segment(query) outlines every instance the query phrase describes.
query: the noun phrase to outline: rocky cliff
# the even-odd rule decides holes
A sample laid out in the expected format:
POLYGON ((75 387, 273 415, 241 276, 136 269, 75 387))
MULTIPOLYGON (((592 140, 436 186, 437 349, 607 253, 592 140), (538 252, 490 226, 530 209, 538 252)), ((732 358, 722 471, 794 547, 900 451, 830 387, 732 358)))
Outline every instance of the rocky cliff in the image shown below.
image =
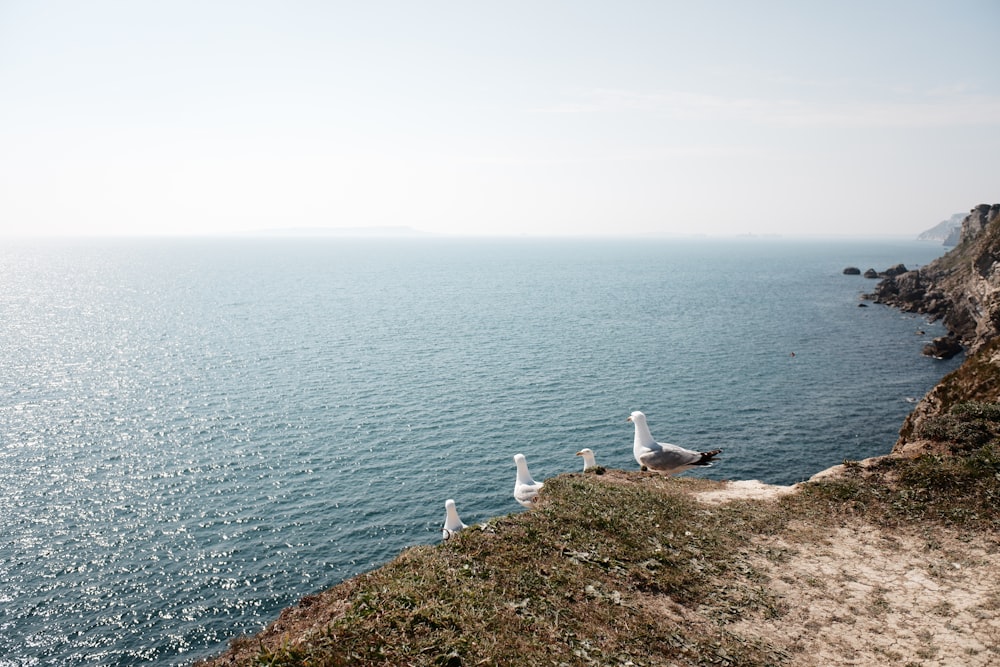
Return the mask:
POLYGON ((996 336, 1000 328, 1000 204, 984 205, 975 207, 962 223, 962 231, 960 243, 945 255, 920 269, 886 277, 869 297, 876 302, 927 315, 933 320, 942 318, 947 328, 972 352, 996 336))
POLYGON ((960 241, 951 251, 923 268, 884 278, 868 298, 876 302, 926 315, 933 320, 942 319, 949 332, 949 336, 936 340, 924 352, 933 356, 950 356, 965 346, 968 356, 962 367, 942 380, 920 403, 904 424, 894 451, 914 453, 926 451, 926 439, 922 437, 922 425, 932 418, 947 413, 953 405, 968 401, 1000 402, 1000 344, 1000 293, 1000 204, 982 204, 972 209, 962 223, 960 241))

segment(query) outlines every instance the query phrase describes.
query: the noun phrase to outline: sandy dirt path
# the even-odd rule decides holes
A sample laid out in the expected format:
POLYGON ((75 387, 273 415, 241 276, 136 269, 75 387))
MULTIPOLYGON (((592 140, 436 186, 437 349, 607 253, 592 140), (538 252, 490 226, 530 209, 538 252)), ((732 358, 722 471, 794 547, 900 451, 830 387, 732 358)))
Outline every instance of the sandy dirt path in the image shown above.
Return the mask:
MULTIPOLYGON (((1000 664, 1000 538, 996 535, 968 535, 937 527, 912 526, 887 531, 858 519, 831 531, 804 524, 792 525, 778 536, 760 536, 757 546, 772 557, 762 557, 754 564, 769 577, 769 588, 778 595, 786 612, 774 620, 741 621, 728 628, 735 633, 760 636, 787 650, 795 667, 830 665, 908 665, 926 667, 974 667, 1000 664), (775 562, 774 553, 786 554, 775 562)), ((723 489, 695 495, 707 505, 748 498, 763 500, 791 493, 795 487, 776 487, 754 482, 731 482, 723 489)))

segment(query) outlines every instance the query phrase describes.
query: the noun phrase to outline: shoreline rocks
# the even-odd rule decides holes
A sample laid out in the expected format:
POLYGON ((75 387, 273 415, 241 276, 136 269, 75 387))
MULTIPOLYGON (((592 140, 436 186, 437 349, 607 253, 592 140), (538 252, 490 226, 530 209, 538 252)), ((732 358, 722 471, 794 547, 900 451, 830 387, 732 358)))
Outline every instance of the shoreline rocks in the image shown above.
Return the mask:
POLYGON ((989 205, 981 204, 973 209, 962 224, 962 240, 955 248, 922 268, 908 272, 901 264, 886 270, 873 292, 863 298, 908 312, 925 315, 932 321, 942 320, 954 340, 941 341, 940 351, 954 349, 956 342, 973 352, 1000 333, 1000 204, 989 205))
POLYGON ((964 349, 959 341, 957 336, 952 334, 945 336, 937 337, 923 347, 922 354, 937 359, 949 359, 961 353, 964 349))

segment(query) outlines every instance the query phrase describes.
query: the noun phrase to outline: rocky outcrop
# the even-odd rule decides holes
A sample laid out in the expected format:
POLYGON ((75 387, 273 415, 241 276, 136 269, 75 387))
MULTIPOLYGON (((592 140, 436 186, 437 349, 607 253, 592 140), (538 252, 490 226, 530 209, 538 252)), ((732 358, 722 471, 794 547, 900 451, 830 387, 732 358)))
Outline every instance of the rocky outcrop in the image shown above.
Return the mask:
POLYGON ((961 227, 961 234, 960 241, 977 237, 997 216, 1000 211, 1000 204, 986 205, 988 204, 981 204, 971 210, 968 216, 963 220, 961 227))
MULTIPOLYGON (((862 275, 868 279, 891 278, 907 273, 908 269, 902 264, 898 264, 880 272, 872 268, 867 269, 862 275)), ((861 275, 860 270, 854 267, 846 267, 843 272, 846 275, 861 275)))
POLYGON ((1000 204, 989 205, 983 204, 973 209, 963 222, 961 243, 943 256, 919 270, 899 272, 900 265, 884 272, 885 277, 868 297, 875 302, 926 315, 933 320, 943 319, 944 324, 960 343, 973 351, 1000 333, 1000 204))
POLYGON ((889 278, 899 276, 905 274, 909 271, 904 264, 901 263, 888 268, 880 274, 880 277, 884 277, 889 278))
POLYGON ((887 275, 866 298, 910 312, 920 313, 932 320, 942 320, 949 332, 947 336, 936 339, 925 347, 924 354, 937 358, 950 358, 966 348, 968 356, 962 366, 944 379, 924 397, 904 423, 893 453, 910 454, 921 451, 920 426, 936 416, 945 414, 957 403, 971 401, 1000 402, 1000 277, 1000 204, 983 204, 974 208, 963 220, 959 244, 943 256, 921 269, 887 275))
POLYGON ((948 335, 935 338, 923 347, 923 355, 941 359, 949 359, 961 353, 963 348, 957 337, 953 335, 948 335))

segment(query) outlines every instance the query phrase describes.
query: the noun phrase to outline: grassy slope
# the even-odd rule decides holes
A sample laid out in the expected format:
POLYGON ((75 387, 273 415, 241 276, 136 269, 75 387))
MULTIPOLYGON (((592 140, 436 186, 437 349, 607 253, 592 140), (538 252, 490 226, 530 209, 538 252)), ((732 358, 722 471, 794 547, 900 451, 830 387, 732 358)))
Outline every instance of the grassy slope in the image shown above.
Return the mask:
MULTIPOLYGON (((956 447, 961 455, 910 460, 890 457, 870 466, 848 465, 845 476, 805 485, 798 493, 770 501, 739 501, 713 507, 697 501, 697 492, 718 488, 720 483, 695 479, 669 479, 636 472, 576 473, 547 480, 543 503, 537 510, 506 516, 467 530, 443 544, 410 548, 388 565, 304 600, 255 638, 240 638, 214 665, 454 665, 499 664, 744 665, 811 664, 801 643, 770 639, 752 628, 780 621, 788 610, 787 595, 776 593, 774 571, 780 571, 788 550, 773 544, 809 541, 847 526, 854 530, 864 526, 886 534, 914 529, 963 536, 997 534, 1000 493, 1000 461, 994 441, 1000 430, 1000 406, 950 415, 956 423, 978 423, 990 436, 956 447)), ((950 438, 956 429, 941 427, 936 435, 950 438)))

